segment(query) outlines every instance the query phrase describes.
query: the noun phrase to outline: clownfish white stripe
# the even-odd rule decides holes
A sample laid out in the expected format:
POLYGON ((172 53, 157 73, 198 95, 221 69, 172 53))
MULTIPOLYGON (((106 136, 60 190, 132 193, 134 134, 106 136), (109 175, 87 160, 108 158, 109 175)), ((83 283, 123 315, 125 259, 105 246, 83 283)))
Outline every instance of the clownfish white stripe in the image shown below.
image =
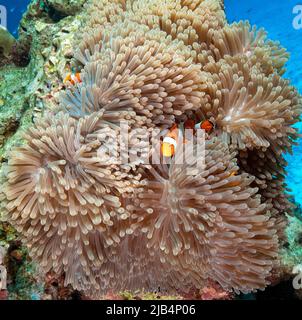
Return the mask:
POLYGON ((167 143, 173 145, 176 149, 177 145, 177 142, 175 141, 176 140, 170 137, 165 137, 163 141, 165 143, 167 143))
POLYGON ((79 81, 78 80, 77 77, 73 74, 71 76, 71 80, 75 82, 79 81))

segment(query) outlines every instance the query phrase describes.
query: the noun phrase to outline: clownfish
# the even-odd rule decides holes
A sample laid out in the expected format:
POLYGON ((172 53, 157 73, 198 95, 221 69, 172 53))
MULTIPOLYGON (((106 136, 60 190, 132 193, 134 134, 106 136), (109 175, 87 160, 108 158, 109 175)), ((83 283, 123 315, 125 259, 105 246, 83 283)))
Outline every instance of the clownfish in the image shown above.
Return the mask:
MULTIPOLYGON (((240 185, 240 181, 232 181, 234 182, 229 182, 227 185, 230 187, 235 187, 239 185, 240 185)), ((231 177, 237 176, 237 172, 235 171, 234 171, 229 175, 229 179, 231 177)))
POLYGON ((68 83, 69 82, 73 85, 75 85, 77 83, 81 83, 81 75, 78 71, 77 73, 68 73, 65 78, 63 82, 64 82, 64 84, 68 83))
MULTIPOLYGON (((180 139, 183 139, 183 130, 191 129, 194 130, 195 125, 195 121, 193 120, 187 120, 182 124, 180 125, 174 124, 171 128, 168 133, 164 138, 161 147, 161 154, 165 157, 173 157, 175 153, 177 145, 180 139)), ((186 141, 183 142, 186 143, 186 141)))
POLYGON ((195 129, 201 129, 205 130, 206 133, 210 133, 213 130, 214 126, 212 122, 208 120, 204 120, 206 121, 203 121, 195 125, 195 129))
POLYGON ((184 122, 184 129, 202 129, 209 133, 213 130, 214 126, 212 122, 208 120, 203 121, 196 124, 195 120, 189 119, 188 120, 184 122))
POLYGON ((164 157, 172 157, 175 153, 175 152, 179 138, 180 131, 177 125, 178 124, 174 124, 167 134, 164 138, 161 147, 161 152, 164 157))
MULTIPOLYGON (((189 130, 187 129, 193 130, 202 129, 209 133, 213 130, 214 126, 213 123, 208 120, 203 121, 197 124, 194 120, 190 119, 186 120, 181 126, 181 130, 180 127, 176 124, 175 123, 164 138, 161 147, 161 152, 164 157, 170 157, 174 156, 177 145, 179 141, 180 137, 183 137, 183 133, 182 130, 189 130), (181 136, 179 135, 182 134, 181 136)), ((186 141, 183 142, 186 143, 186 141)))

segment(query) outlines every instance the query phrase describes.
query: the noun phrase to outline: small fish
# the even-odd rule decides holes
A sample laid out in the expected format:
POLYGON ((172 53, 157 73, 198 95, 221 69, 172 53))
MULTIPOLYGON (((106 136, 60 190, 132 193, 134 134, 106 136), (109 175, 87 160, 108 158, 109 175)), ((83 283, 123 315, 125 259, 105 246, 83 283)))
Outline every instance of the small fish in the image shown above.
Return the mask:
MULTIPOLYGON (((235 187, 240 185, 241 183, 240 179, 239 181, 233 181, 228 183, 228 186, 231 187, 235 187)), ((233 177, 237 176, 237 171, 233 171, 229 176, 230 177, 228 178, 233 177)))
POLYGON ((213 131, 214 126, 212 122, 208 120, 206 120, 201 122, 197 124, 196 123, 195 129, 202 129, 206 131, 206 133, 211 133, 212 129, 213 131))
POLYGON ((161 152, 164 157, 170 157, 174 156, 177 145, 179 138, 180 131, 177 124, 174 124, 167 134, 164 138, 161 147, 161 152))
MULTIPOLYGON (((189 119, 179 125, 175 124, 174 124, 167 134, 164 138, 161 147, 161 152, 164 157, 170 157, 174 156, 177 145, 181 137, 183 139, 184 134, 184 130, 194 130, 194 134, 196 129, 202 129, 209 133, 213 130, 214 126, 209 120, 206 120, 197 124, 194 120, 190 119, 189 119)), ((183 142, 184 144, 188 142, 184 138, 183 142)))
POLYGON ((75 85, 77 83, 81 83, 81 75, 78 71, 77 73, 68 73, 65 78, 63 82, 64 82, 64 84, 68 83, 68 82, 72 84, 73 85, 75 85))

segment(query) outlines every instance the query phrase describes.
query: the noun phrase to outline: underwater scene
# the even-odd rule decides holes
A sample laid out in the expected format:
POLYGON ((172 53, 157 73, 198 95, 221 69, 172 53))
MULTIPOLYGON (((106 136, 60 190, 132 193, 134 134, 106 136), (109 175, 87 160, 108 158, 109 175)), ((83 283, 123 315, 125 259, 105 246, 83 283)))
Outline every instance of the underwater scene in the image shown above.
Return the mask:
POLYGON ((0 300, 302 300, 302 53, 302 4, 294 0, 44 0, 0 0, 0 300))

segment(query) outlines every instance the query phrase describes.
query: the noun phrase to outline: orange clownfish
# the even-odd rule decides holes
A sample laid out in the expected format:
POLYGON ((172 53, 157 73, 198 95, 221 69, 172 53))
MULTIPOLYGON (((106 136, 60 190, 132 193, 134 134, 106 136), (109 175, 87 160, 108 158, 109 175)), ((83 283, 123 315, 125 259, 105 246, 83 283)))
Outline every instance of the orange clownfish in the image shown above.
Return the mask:
POLYGON ((73 85, 75 85, 77 83, 81 83, 81 75, 78 71, 77 73, 73 74, 75 73, 68 73, 65 78, 63 82, 65 83, 63 84, 65 84, 69 82, 73 85))
POLYGON ((206 120, 201 122, 197 124, 196 124, 195 128, 197 129, 201 129, 205 130, 206 133, 210 133, 213 130, 214 126, 212 122, 208 120, 206 120))
MULTIPOLYGON (((239 186, 241 182, 239 181, 232 181, 234 182, 229 182, 228 185, 230 187, 234 187, 239 186)), ((229 179, 230 177, 234 177, 237 176, 237 172, 235 171, 234 171, 229 175, 229 179)))
MULTIPOLYGON (((164 157, 170 157, 174 156, 177 145, 181 137, 183 138, 183 136, 184 132, 181 130, 186 130, 190 129, 195 131, 197 129, 202 129, 209 133, 213 130, 214 125, 208 120, 206 120, 197 124, 194 120, 190 119, 189 119, 179 126, 176 124, 175 123, 164 138, 161 147, 161 152, 164 157)), ((184 143, 188 142, 184 139, 183 143, 184 143)))
POLYGON ((178 127, 175 123, 164 138, 161 147, 161 152, 164 157, 172 157, 175 153, 175 152, 177 145, 180 131, 178 127))

